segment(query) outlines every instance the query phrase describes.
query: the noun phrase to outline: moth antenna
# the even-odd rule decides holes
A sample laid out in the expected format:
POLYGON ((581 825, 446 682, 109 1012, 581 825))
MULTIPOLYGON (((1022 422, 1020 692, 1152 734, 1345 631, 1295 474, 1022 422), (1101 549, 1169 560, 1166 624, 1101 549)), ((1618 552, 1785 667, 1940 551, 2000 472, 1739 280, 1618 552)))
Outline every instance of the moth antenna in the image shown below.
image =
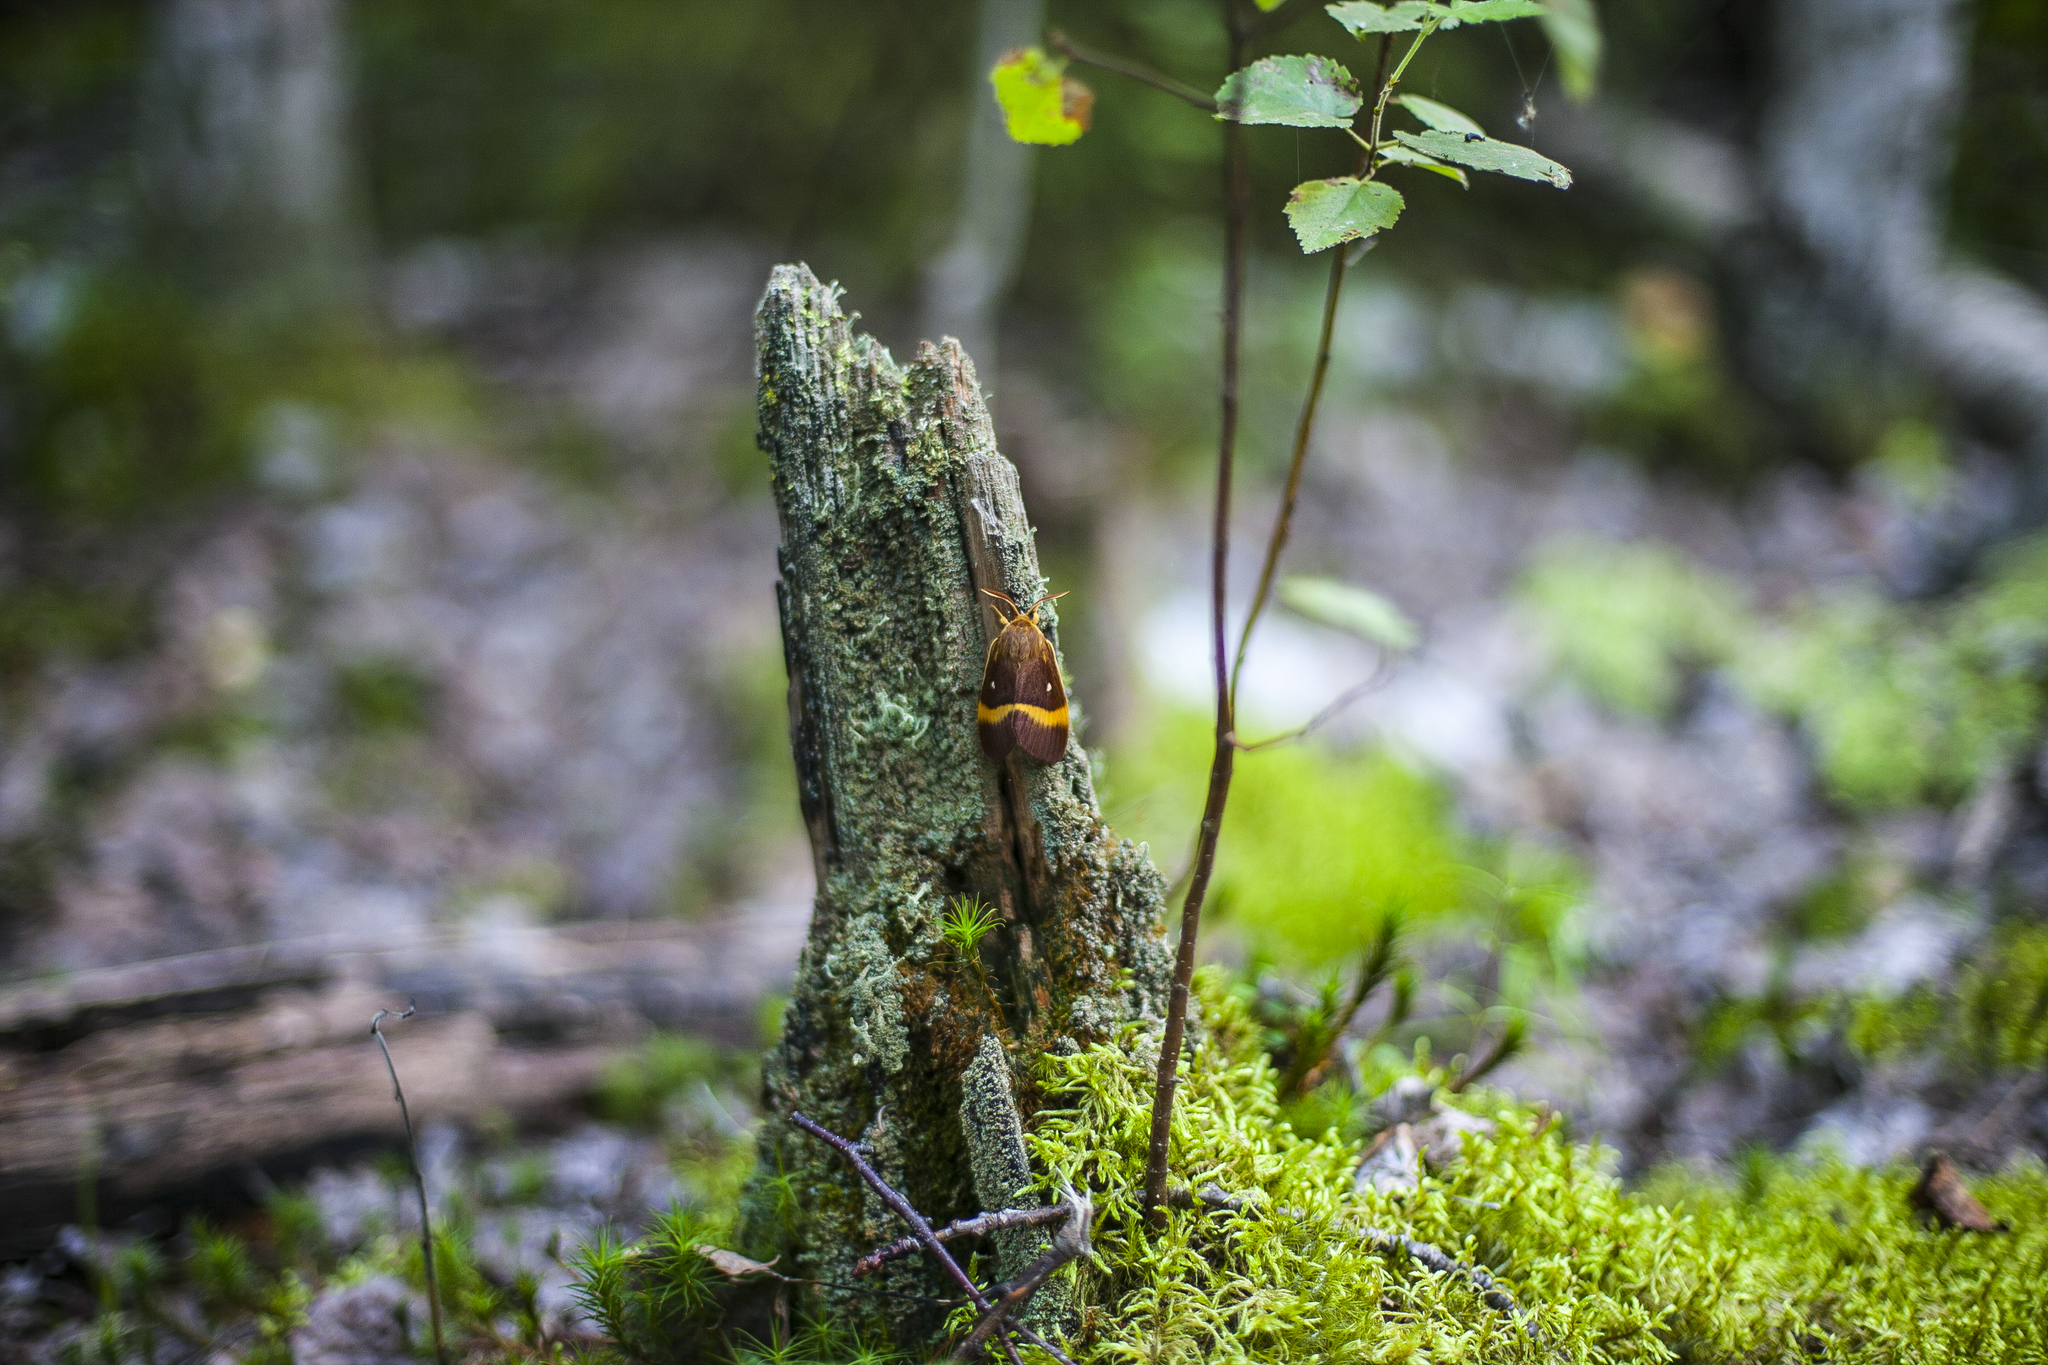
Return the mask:
POLYGON ((1036 612, 1038 608, 1046 603, 1068 595, 1071 590, 1064 590, 1061 592, 1047 595, 1035 600, 1027 610, 1035 626, 1036 623, 1036 612))
POLYGON ((1023 614, 1018 608, 1015 600, 1006 593, 998 590, 982 589, 983 593, 996 600, 996 609, 1006 624, 1015 615, 1023 614), (1007 615, 1003 610, 1003 604, 1007 604, 1009 611, 1007 615))

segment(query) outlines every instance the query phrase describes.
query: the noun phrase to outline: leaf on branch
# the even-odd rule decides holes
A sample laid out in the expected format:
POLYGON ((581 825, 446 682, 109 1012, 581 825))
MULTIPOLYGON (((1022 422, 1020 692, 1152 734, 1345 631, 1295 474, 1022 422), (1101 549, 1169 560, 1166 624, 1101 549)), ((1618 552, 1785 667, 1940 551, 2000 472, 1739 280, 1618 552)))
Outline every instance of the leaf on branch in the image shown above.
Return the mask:
POLYGON ((1451 107, 1418 95, 1396 96, 1394 102, 1401 105, 1430 129, 1458 133, 1475 133, 1484 136, 1484 130, 1474 119, 1451 107))
POLYGON ((1093 94, 1084 84, 1063 75, 1066 61, 1049 56, 1039 47, 1026 47, 1007 52, 989 72, 997 102, 1005 114, 1008 134, 1016 142, 1040 145, 1065 145, 1073 142, 1091 125, 1093 94))
POLYGON ((1592 0, 1547 0, 1541 24, 1557 56, 1561 81, 1568 98, 1576 103, 1584 103, 1594 91, 1602 54, 1603 39, 1592 0))
POLYGON ((1408 166, 1438 174, 1455 181, 1462 187, 1469 189, 1469 181, 1464 171, 1454 166, 1447 165, 1412 149, 1392 142, 1382 144, 1379 150, 1379 159, 1384 163, 1408 166))
POLYGON ((1348 127, 1365 100, 1362 92, 1348 70, 1331 59, 1312 55, 1265 58, 1228 76, 1217 91, 1218 116, 1247 124, 1268 124, 1298 127, 1348 127))
POLYGON ((1437 8, 1447 11, 1442 27, 1450 28, 1462 23, 1500 22, 1527 17, 1543 17, 1547 12, 1544 5, 1535 0, 1450 0, 1437 8))
POLYGON ((1362 38, 1369 34, 1415 31, 1424 27, 1439 7, 1424 0, 1404 0, 1389 7, 1367 0, 1347 0, 1326 6, 1326 12, 1356 37, 1362 38))
POLYGON ((1285 212, 1305 254, 1312 254, 1342 243, 1363 238, 1393 225, 1406 203, 1392 186, 1345 176, 1301 183, 1291 192, 1285 212))
POLYGON ((1282 602, 1294 611, 1316 622, 1354 634, 1391 650, 1404 651, 1413 647, 1419 638, 1416 626, 1396 605, 1375 592, 1327 578, 1292 575, 1281 582, 1278 592, 1282 602))
POLYGON ((1448 30, 1459 25, 1546 16, 1549 12, 1538 0, 1448 0, 1444 3, 1431 3, 1427 0, 1403 0, 1391 5, 1382 5, 1370 0, 1349 0, 1326 6, 1326 11, 1355 36, 1420 30, 1433 22, 1448 30))
POLYGON ((716 1269, 728 1277, 737 1278, 750 1274, 773 1273, 772 1268, 779 1256, 766 1263, 751 1259, 735 1252, 706 1244, 694 1247, 698 1254, 711 1262, 716 1269))
POLYGON ((1420 134, 1397 132, 1393 136, 1404 145, 1434 159, 1455 163, 1476 170, 1500 173, 1529 180, 1546 182, 1560 189, 1568 189, 1573 181, 1569 169, 1521 145, 1466 133, 1431 131, 1420 134))

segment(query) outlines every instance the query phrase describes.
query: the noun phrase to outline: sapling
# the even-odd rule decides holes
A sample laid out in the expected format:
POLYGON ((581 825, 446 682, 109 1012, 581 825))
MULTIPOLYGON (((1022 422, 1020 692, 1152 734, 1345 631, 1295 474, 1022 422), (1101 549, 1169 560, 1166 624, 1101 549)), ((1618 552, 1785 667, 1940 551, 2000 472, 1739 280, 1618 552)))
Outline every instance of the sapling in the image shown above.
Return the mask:
POLYGON ((1064 72, 1070 62, 1129 77, 1212 113, 1223 125, 1224 237, 1219 435, 1211 544, 1210 623, 1215 709, 1213 756, 1182 912, 1175 968, 1157 1067, 1141 1208, 1155 1227, 1164 1225, 1171 1120, 1198 936, 1238 751, 1252 747, 1237 734, 1237 692, 1252 634, 1270 598, 1287 541, 1328 368, 1344 276, 1351 259, 1399 220, 1407 200, 1380 176, 1389 167, 1444 177, 1466 187, 1468 170, 1502 174, 1568 188, 1568 169, 1520 144, 1493 139, 1470 117, 1435 100, 1396 92, 1423 45, 1440 30, 1524 18, 1543 19, 1558 41, 1558 12, 1533 0, 1403 0, 1390 6, 1359 0, 1325 6, 1331 18, 1375 52, 1372 83, 1363 88, 1341 62, 1318 53, 1246 60, 1252 43, 1298 18, 1308 6, 1296 0, 1221 0, 1230 71, 1212 97, 1139 63, 1090 50, 1057 33, 1048 38, 1057 55, 1033 47, 1008 54, 990 74, 1011 134, 1016 140, 1060 146, 1080 138, 1092 118, 1092 94, 1064 72), (1238 426, 1249 186, 1243 126, 1255 124, 1340 131, 1359 149, 1355 174, 1303 181, 1289 195, 1284 211, 1304 253, 1332 252, 1315 361, 1294 438, 1288 472, 1258 579, 1232 655, 1227 633, 1229 530, 1238 426), (1420 127, 1390 130, 1387 116, 1396 105, 1420 127))

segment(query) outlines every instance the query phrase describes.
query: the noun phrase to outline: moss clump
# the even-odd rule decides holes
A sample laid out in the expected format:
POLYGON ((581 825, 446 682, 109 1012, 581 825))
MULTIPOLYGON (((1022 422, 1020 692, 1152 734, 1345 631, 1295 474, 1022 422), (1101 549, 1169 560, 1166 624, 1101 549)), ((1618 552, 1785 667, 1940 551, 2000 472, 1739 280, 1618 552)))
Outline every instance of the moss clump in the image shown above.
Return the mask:
POLYGON ((1209 1031, 1187 1068, 1174 1128, 1176 1176, 1194 1187, 1210 1182, 1252 1198, 1244 1212, 1176 1212, 1158 1235, 1138 1223, 1152 1061, 1142 1029, 1074 1055, 1043 1058, 1041 1080, 1048 1097, 1029 1142, 1048 1189, 1065 1180, 1095 1192, 1098 1262, 1080 1267, 1072 1287, 1082 1320, 1074 1344, 1090 1360, 1741 1361, 2035 1360, 2046 1343, 2037 1296, 2048 1258, 2048 1175, 2035 1165, 1981 1184, 1978 1196, 2016 1231, 1993 1237, 1930 1230, 1917 1222, 1907 1201, 1911 1171, 1857 1172, 1836 1161, 1768 1161, 1744 1186, 1666 1174, 1650 1197, 1625 1192, 1596 1148, 1571 1143, 1540 1111, 1496 1095, 1438 1096, 1491 1124, 1491 1133, 1466 1133, 1461 1158, 1399 1193, 1352 1190, 1359 1146, 1330 1135, 1306 1141, 1278 1120, 1271 1068, 1253 1038, 1253 1023, 1212 974, 1202 984, 1209 1031), (1377 1248, 1366 1227, 1407 1234, 1488 1271, 1527 1312, 1539 1340, 1460 1277, 1444 1277, 1377 1248))

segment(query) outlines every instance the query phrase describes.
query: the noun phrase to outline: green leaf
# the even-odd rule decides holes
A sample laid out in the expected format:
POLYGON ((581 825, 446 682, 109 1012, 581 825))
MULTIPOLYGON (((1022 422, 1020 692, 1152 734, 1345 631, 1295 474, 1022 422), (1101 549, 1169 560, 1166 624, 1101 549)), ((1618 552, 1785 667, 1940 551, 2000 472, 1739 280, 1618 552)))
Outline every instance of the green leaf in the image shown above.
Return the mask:
POLYGON ((1263 12, 1270 12, 1286 2, 1286 0, 1254 0, 1256 7, 1263 12))
POLYGON ((1228 76, 1215 94, 1221 117, 1247 124, 1268 124, 1298 127, 1347 127, 1364 102, 1363 94, 1346 68, 1327 58, 1312 55, 1265 58, 1228 76))
POLYGON ((1469 188, 1469 181, 1463 171, 1396 143, 1389 142, 1381 145, 1378 158, 1384 163, 1403 165, 1430 171, 1455 181, 1462 187, 1469 188))
POLYGON ((1468 134, 1431 131, 1420 134, 1397 132, 1393 136, 1407 146, 1432 158, 1455 163, 1472 169, 1500 173, 1530 180, 1546 182, 1560 189, 1569 188, 1573 180, 1567 168, 1521 145, 1468 134))
POLYGON ((1505 21, 1525 17, 1544 17, 1550 12, 1536 0, 1449 0, 1445 3, 1430 3, 1426 0, 1404 0, 1386 7, 1371 0, 1347 0, 1326 6, 1326 11, 1355 36, 1420 30, 1433 21, 1448 30, 1462 24, 1505 21))
POLYGON ((1403 95, 1395 98, 1394 102, 1400 104, 1430 129, 1459 133, 1475 133, 1484 135, 1483 128, 1467 115, 1439 102, 1416 95, 1403 95))
POLYGON ((1363 182, 1349 176, 1305 182, 1292 191, 1285 211, 1306 255, 1343 243, 1365 237, 1391 226, 1398 218, 1406 201, 1390 186, 1376 182, 1363 182))
POLYGON ((1462 24, 1505 21, 1528 17, 1542 18, 1547 12, 1545 6, 1536 0, 1448 0, 1447 4, 1435 7, 1447 11, 1442 26, 1447 29, 1462 24))
POLYGON ((1009 135, 1016 142, 1043 145, 1063 145, 1073 143, 1090 125, 1093 96, 1086 86, 1063 75, 1066 61, 1049 57, 1041 48, 1029 47, 1008 51, 989 72, 996 100, 1004 112, 1009 135))
POLYGON ((1592 0, 1547 0, 1542 25, 1557 56, 1561 81, 1569 99, 1580 104, 1590 98, 1595 88, 1602 54, 1603 40, 1592 0))
POLYGON ((1415 31, 1425 26, 1439 7, 1424 0, 1404 0, 1387 8, 1370 0, 1346 0, 1326 6, 1326 12, 1355 36, 1362 38, 1369 34, 1415 31))
POLYGON ((1291 576, 1281 581, 1278 596, 1288 608, 1314 621, 1344 631, 1391 650, 1404 651, 1413 647, 1420 636, 1416 626, 1395 604, 1373 591, 1326 578, 1307 576, 1291 576))

